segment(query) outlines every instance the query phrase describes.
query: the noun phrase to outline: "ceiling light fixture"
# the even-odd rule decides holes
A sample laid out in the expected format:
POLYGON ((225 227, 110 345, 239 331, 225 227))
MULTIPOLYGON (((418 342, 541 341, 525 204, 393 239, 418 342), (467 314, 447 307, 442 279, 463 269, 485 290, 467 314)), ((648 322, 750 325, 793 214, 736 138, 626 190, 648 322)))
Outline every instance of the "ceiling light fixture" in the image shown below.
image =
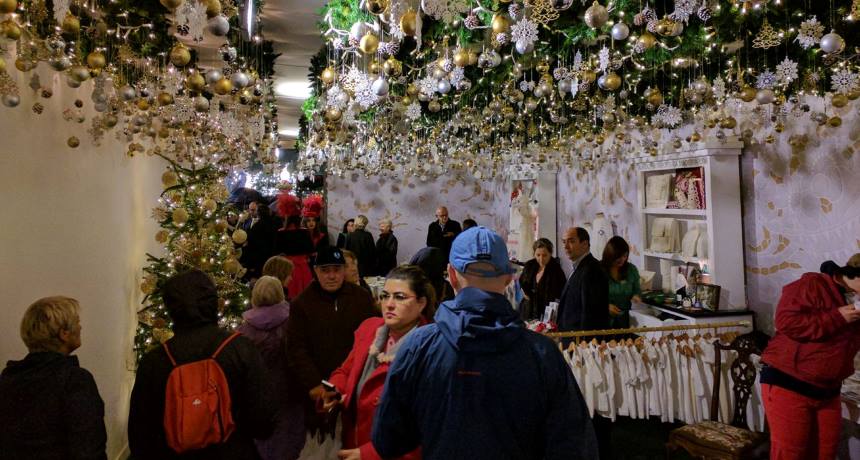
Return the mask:
POLYGON ((275 85, 275 93, 279 96, 286 98, 304 100, 311 96, 311 92, 310 83, 306 81, 283 81, 275 85))
POLYGON ((296 127, 290 127, 279 130, 279 134, 286 137, 298 137, 299 131, 300 130, 296 127))

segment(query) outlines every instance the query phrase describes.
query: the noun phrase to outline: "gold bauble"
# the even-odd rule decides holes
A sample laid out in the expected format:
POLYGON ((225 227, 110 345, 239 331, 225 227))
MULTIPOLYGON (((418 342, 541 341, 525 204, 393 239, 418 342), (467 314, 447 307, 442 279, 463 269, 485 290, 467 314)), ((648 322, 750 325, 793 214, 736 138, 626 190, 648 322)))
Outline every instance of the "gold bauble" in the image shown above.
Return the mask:
POLYGON ((846 94, 838 93, 832 96, 831 102, 834 107, 841 108, 848 104, 849 99, 846 94))
POLYGON ((468 56, 468 65, 476 65, 478 61, 479 56, 478 56, 477 52, 473 51, 469 51, 468 56))
POLYGON ((73 36, 77 35, 80 31, 80 22, 78 18, 74 16, 70 13, 67 13, 61 25, 62 33, 66 35, 73 36))
POLYGON ((419 91, 418 87, 414 84, 410 83, 407 87, 406 92, 408 96, 414 97, 418 95, 419 91))
POLYGON ((233 233, 232 235, 232 239, 234 243, 239 244, 244 244, 247 240, 247 234, 244 230, 240 229, 236 229, 233 233))
POLYGON ((756 98, 757 92, 754 88, 746 85, 741 88, 739 94, 739 98, 745 102, 750 102, 756 98))
POLYGON ((841 126, 842 122, 841 118, 837 116, 834 116, 827 120, 828 125, 835 128, 841 126))
POLYGON ((229 93, 233 90, 233 84, 228 78, 222 78, 213 84, 213 90, 216 94, 221 95, 225 95, 229 93))
POLYGON ((221 14, 222 10, 222 6, 219 0, 206 0, 206 12, 207 18, 211 19, 221 14))
POLYGON ((200 72, 196 72, 189 75, 186 79, 186 88, 192 91, 197 92, 201 92, 205 89, 206 83, 205 78, 200 72))
POLYGON ((584 12, 584 22, 590 27, 596 29, 602 27, 608 21, 609 15, 607 9, 595 0, 591 6, 584 12))
POLYGON ((158 94, 157 99, 159 105, 161 106, 165 106, 170 105, 174 103, 174 97, 170 94, 166 92, 162 92, 158 94))
POLYGON ((662 105, 663 101, 663 97, 661 91, 658 89, 654 89, 645 97, 649 104, 656 107, 662 105))
POLYGON ((139 110, 145 111, 149 109, 150 108, 150 104, 148 100, 144 98, 140 98, 137 102, 137 106, 139 110))
POLYGON ((656 38, 649 32, 645 32, 637 38, 637 43, 645 50, 651 49, 656 43, 656 38))
POLYGON ((327 121, 331 122, 335 122, 339 121, 342 117, 342 110, 336 107, 329 107, 325 112, 325 117, 327 121))
POLYGON ((396 59, 391 55, 383 64, 383 70, 386 75, 392 77, 396 77, 401 75, 402 71, 402 66, 401 62, 396 59))
POLYGON ((25 72, 30 70, 29 65, 27 61, 19 57, 19 58, 16 59, 14 64, 16 69, 20 71, 21 72, 25 72))
POLYGON ((228 226, 227 222, 221 219, 217 219, 219 220, 216 220, 214 226, 214 230, 219 233, 223 233, 227 230, 228 226))
POLYGON ((170 53, 170 60, 173 65, 179 67, 183 67, 187 65, 191 60, 191 54, 187 47, 184 44, 180 43, 173 47, 170 53))
POLYGON ((160 230, 156 233, 155 238, 155 240, 159 243, 164 243, 168 241, 169 237, 169 232, 166 230, 160 230))
POLYGON ((729 116, 720 120, 719 125, 721 128, 726 129, 733 129, 737 124, 737 122, 735 118, 731 116, 729 116))
POLYGON ((75 65, 69 69, 69 75, 75 80, 79 82, 83 82, 89 79, 91 75, 89 69, 82 65, 75 65))
POLYGON ((92 69, 103 69, 106 65, 106 60, 105 55, 101 52, 98 51, 90 53, 87 57, 87 62, 88 66, 92 69))
POLYGON ((187 210, 183 208, 175 208, 172 213, 172 219, 175 224, 182 225, 188 221, 189 215, 187 210))
POLYGON ((237 259, 233 258, 229 258, 224 263, 224 269, 226 273, 233 275, 237 274, 241 269, 241 265, 237 259))
POLYGON ((860 98, 860 89, 853 89, 846 94, 848 98, 848 99, 853 100, 860 98))
POLYGON ((402 16, 400 20, 400 28, 402 32, 406 35, 411 36, 416 36, 418 32, 418 22, 419 18, 416 12, 410 8, 402 16))
POLYGON ((71 148, 76 148, 80 145, 80 141, 77 137, 73 136, 69 137, 67 141, 67 145, 71 148))
POLYGON ((404 95, 401 99, 401 103, 403 106, 407 106, 411 104, 413 100, 412 99, 410 96, 406 95, 404 95))
POLYGON ((458 49, 453 56, 453 62, 456 66, 461 67, 466 67, 469 63, 469 56, 467 51, 463 49, 458 49))
POLYGON ((582 74, 581 79, 583 83, 591 83, 595 81, 597 77, 597 75, 595 71, 589 69, 582 72, 582 74))
POLYGON ((184 0, 160 0, 160 3, 166 8, 172 11, 174 10, 180 6, 184 3, 184 0))
POLYGON ((202 202, 201 207, 203 210, 210 213, 215 211, 217 207, 217 203, 214 199, 208 198, 202 202))
POLYGON ((682 147, 682 143, 680 139, 675 139, 673 142, 673 148, 678 149, 679 149, 682 147))
POLYGON ((321 81, 328 85, 332 84, 336 78, 336 74, 335 70, 331 67, 326 67, 322 72, 320 76, 321 81))
POLYGON ((173 187, 179 184, 179 179, 177 175, 174 171, 169 170, 162 174, 161 180, 164 187, 166 189, 173 187))
POLYGON ((378 49, 379 43, 379 39, 369 31, 361 38, 359 44, 359 48, 363 54, 368 55, 375 54, 378 49))
POLYGON ((389 4, 389 0, 366 0, 365 5, 368 12, 374 15, 380 15, 385 12, 388 8, 389 4))
POLYGON ((0 0, 0 14, 7 14, 15 12, 17 5, 17 0, 0 0))
POLYGON ((428 105, 428 109, 433 113, 438 112, 441 110, 441 104, 436 100, 431 100, 428 105))
POLYGON ((599 84, 602 89, 609 91, 614 91, 618 89, 622 84, 621 77, 614 72, 610 72, 601 77, 599 84))
POLYGON ((381 69, 379 64, 377 60, 372 60, 368 66, 368 73, 375 75, 379 74, 379 73, 381 69))
POLYGON ((170 135, 170 130, 166 127, 162 126, 157 133, 158 137, 164 139, 168 138, 170 135))
POLYGON ((778 133, 782 133, 783 132, 785 128, 784 124, 780 123, 778 123, 774 126, 774 130, 778 133))
POLYGON ((701 139, 701 135, 696 131, 695 131, 691 134, 690 138, 690 141, 693 142, 699 142, 701 139))
POLYGON ((494 34, 508 33, 510 29, 511 25, 511 20, 507 15, 501 14, 495 14, 492 18, 491 27, 494 34))
POLYGON ((13 40, 17 40, 21 37, 22 33, 20 26, 15 22, 10 19, 5 21, 1 24, 3 33, 8 39, 13 40))

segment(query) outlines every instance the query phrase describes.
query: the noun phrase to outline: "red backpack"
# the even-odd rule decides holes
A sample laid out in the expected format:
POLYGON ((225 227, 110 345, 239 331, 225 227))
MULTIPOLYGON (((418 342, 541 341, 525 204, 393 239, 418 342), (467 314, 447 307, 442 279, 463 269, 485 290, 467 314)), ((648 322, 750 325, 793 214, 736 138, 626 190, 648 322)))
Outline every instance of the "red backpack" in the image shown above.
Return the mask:
POLYGON ((231 411, 231 399, 227 379, 222 369, 215 359, 227 344, 241 334, 236 332, 223 341, 216 351, 209 358, 178 365, 169 350, 167 343, 162 344, 174 368, 167 379, 164 418, 163 422, 168 445, 178 453, 199 449, 211 445, 225 442, 235 429, 231 411))

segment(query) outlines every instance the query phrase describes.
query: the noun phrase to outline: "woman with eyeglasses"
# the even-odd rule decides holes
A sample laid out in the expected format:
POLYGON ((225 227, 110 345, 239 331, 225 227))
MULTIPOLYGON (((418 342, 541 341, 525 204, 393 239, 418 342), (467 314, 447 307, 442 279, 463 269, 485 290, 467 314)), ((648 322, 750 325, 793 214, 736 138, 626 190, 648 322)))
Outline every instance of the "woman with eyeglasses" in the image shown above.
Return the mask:
MULTIPOLYGON (((326 411, 339 405, 343 408, 343 449, 338 453, 339 459, 354 460, 381 459, 370 442, 373 421, 378 402, 383 390, 389 366, 394 359, 400 346, 408 335, 417 328, 431 321, 434 313, 435 292, 428 278, 421 269, 413 265, 402 265, 389 272, 380 298, 382 318, 371 318, 363 322, 355 332, 354 347, 342 365, 330 375, 329 382, 338 390, 327 392, 324 397, 326 411)), ((400 458, 409 459, 420 459, 420 448, 400 458)))

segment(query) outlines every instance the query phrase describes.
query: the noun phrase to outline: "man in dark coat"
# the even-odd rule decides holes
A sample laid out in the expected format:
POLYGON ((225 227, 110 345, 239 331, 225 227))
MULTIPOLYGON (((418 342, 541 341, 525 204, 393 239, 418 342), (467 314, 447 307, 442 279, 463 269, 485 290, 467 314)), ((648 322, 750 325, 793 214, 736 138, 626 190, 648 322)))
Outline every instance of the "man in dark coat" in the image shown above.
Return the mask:
POLYGON ((396 458, 421 445, 423 459, 593 460, 596 455, 596 444, 586 404, 563 356, 551 339, 526 329, 504 294, 513 274, 505 244, 500 236, 482 226, 462 233, 453 244, 448 273, 457 295, 453 301, 442 303, 435 317, 435 323, 416 329, 405 339, 388 371, 388 380, 374 419, 372 444, 383 458, 396 458))
POLYGON ((561 295, 557 320, 559 331, 595 330, 608 328, 609 323, 608 302, 608 279, 598 260, 590 254, 590 238, 588 233, 585 229, 578 227, 567 229, 564 235, 563 242, 565 251, 573 263, 573 270, 567 281, 561 295))
POLYGON ((274 243, 276 228, 267 206, 254 202, 249 205, 249 217, 243 226, 247 234, 247 242, 243 249, 239 260, 243 267, 247 269, 244 279, 259 278, 262 274, 262 267, 271 256, 275 254, 274 243))
POLYGON ((343 363, 353 346, 354 332, 364 320, 377 315, 371 294, 356 284, 345 282, 345 259, 340 249, 329 245, 318 252, 314 265, 317 277, 292 303, 287 328, 287 357, 289 366, 296 377, 305 397, 305 426, 312 434, 322 429, 332 431, 334 426, 329 426, 323 414, 317 413, 317 403, 322 408, 322 398, 325 392, 321 382, 343 363))
POLYGON ((22 361, 9 361, 0 378, 0 458, 11 460, 106 460, 106 432, 104 422, 104 405, 93 377, 89 372, 79 366, 77 357, 69 355, 81 345, 81 330, 78 312, 78 302, 70 298, 57 296, 40 299, 27 309, 21 324, 21 336, 30 351, 22 361))
MULTIPOLYGON (((226 442, 179 455, 168 446, 164 426, 165 394, 168 377, 173 367, 163 347, 157 347, 146 354, 140 362, 131 396, 128 432, 130 451, 135 460, 205 459, 210 460, 257 460, 259 456, 253 440, 257 438, 267 438, 273 430, 277 406, 272 396, 273 388, 259 351, 250 339, 240 336, 228 343, 216 358, 226 377, 230 391, 232 416, 235 424, 235 430, 226 442)), ((164 304, 173 322, 174 336, 165 343, 179 365, 207 358, 230 336, 230 332, 218 326, 218 294, 212 280, 202 271, 193 270, 173 276, 166 282, 162 290, 164 304)))
POLYGON ((376 275, 384 277, 387 276, 388 272, 397 266, 398 240, 393 234, 392 223, 389 219, 382 219, 379 225, 380 232, 376 244, 376 262, 377 264, 376 275))
POLYGON ((374 276, 376 269, 376 248, 373 237, 366 229, 368 222, 368 218, 363 215, 358 215, 355 220, 355 230, 347 235, 344 248, 354 253, 358 259, 359 273, 361 277, 374 276))
POLYGON ((428 226, 428 230, 426 242, 427 246, 434 247, 442 249, 447 259, 450 253, 451 247, 454 240, 462 231, 460 223, 450 219, 447 208, 443 206, 438 208, 436 211, 437 220, 433 222, 428 226))

